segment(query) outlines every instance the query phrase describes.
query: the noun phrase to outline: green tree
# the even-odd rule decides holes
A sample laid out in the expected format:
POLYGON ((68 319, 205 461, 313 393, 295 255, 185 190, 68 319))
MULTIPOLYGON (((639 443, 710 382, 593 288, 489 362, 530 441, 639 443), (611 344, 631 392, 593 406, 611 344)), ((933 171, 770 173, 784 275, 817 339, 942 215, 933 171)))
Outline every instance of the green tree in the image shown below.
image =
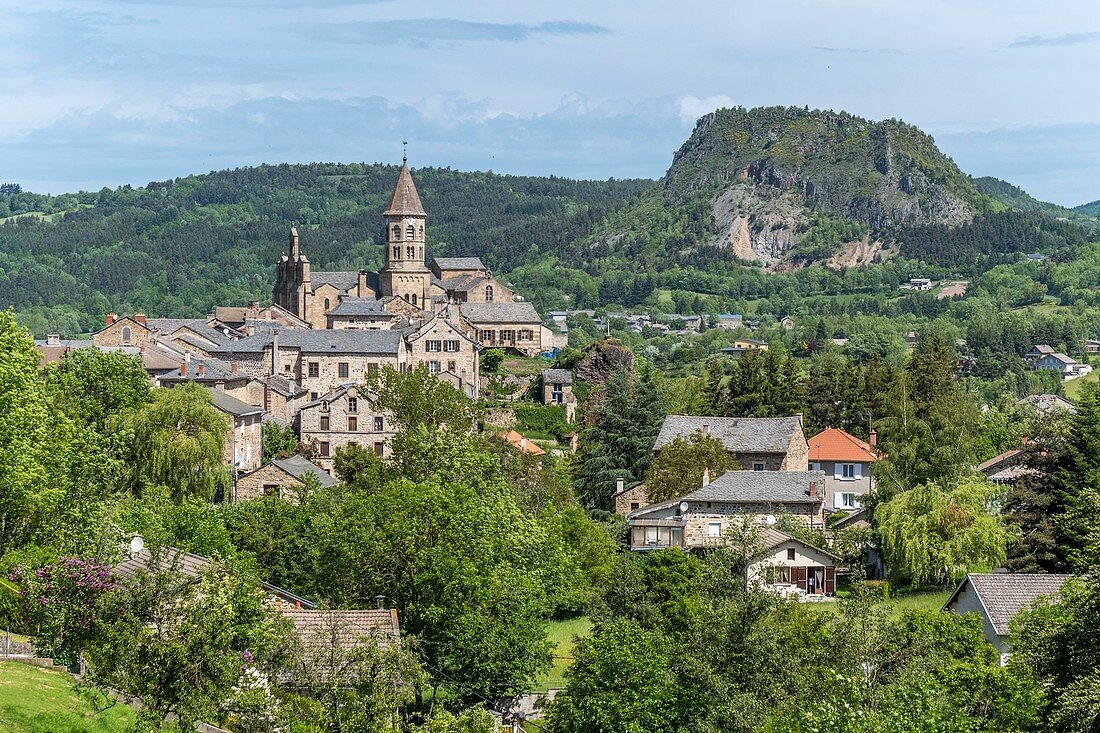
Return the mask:
POLYGON ((299 440, 292 425, 280 426, 273 421, 263 422, 261 428, 263 461, 268 462, 274 459, 287 458, 296 454, 299 446, 299 440))
POLYGON ((139 494, 146 486, 167 486, 173 501, 180 502, 190 497, 211 500, 216 488, 227 484, 228 477, 224 454, 226 434, 229 428, 228 420, 213 407, 210 392, 195 382, 174 388, 157 390, 150 402, 134 413, 130 421, 132 436, 132 462, 129 478, 130 487, 139 494))
POLYGON ((494 374, 498 372, 502 366, 504 361, 504 351, 499 348, 492 348, 484 351, 480 356, 480 366, 483 371, 488 374, 494 374))
POLYGON ((119 419, 146 404, 152 398, 148 375, 138 357, 118 351, 105 353, 93 347, 69 352, 58 362, 47 367, 45 374, 47 383, 58 398, 59 407, 74 420, 101 433, 107 433, 109 421, 119 419))
POLYGON ((947 585, 962 574, 974 568, 992 569, 1005 560, 1008 535, 1000 519, 987 513, 986 506, 996 488, 983 478, 968 478, 947 491, 931 482, 900 493, 876 508, 875 516, 886 562, 890 572, 917 584, 935 582, 947 585))
POLYGON ((368 379, 367 386, 376 396, 374 403, 376 408, 387 412, 392 416, 391 421, 402 429, 406 429, 422 425, 435 427, 444 426, 456 431, 469 431, 477 426, 480 414, 475 404, 452 385, 439 379, 430 373, 426 364, 422 363, 402 373, 386 365, 368 379))
POLYGON ((699 431, 687 437, 678 437, 663 448, 647 469, 645 481, 649 501, 655 503, 685 495, 702 485, 704 470, 709 471, 710 478, 715 479, 727 472, 739 468, 739 464, 730 455, 722 442, 711 436, 705 436, 699 431))

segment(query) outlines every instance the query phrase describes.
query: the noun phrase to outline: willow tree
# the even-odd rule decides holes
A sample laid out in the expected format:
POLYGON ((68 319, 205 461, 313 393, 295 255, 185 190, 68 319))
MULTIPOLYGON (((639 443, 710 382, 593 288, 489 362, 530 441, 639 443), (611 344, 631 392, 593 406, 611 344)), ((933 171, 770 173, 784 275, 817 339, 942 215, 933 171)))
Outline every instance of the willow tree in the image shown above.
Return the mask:
POLYGON ((133 450, 130 474, 131 489, 140 494, 143 488, 155 486, 165 487, 176 502, 193 497, 209 500, 218 486, 225 486, 228 479, 225 451, 225 441, 229 426, 228 419, 214 408, 210 391, 197 384, 192 383, 175 388, 156 390, 151 401, 138 410, 130 421, 133 438, 133 450))
POLYGON ((997 488, 981 477, 969 477, 950 489, 945 489, 931 481, 898 494, 878 507, 875 513, 886 563, 891 573, 917 584, 934 582, 946 585, 960 575, 976 568, 990 569, 1004 563, 1009 534, 1000 519, 986 510, 997 488))

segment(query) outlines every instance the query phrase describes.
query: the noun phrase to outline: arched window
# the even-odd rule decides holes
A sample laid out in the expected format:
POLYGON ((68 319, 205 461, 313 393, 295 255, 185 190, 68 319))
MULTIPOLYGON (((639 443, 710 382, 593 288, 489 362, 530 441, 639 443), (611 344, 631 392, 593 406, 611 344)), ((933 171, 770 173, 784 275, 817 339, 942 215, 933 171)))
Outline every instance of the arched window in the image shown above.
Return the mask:
POLYGON ((486 285, 485 290, 485 302, 493 302, 494 294, 494 290, 492 285, 486 285))
POLYGON ((411 297, 411 301, 412 305, 417 306, 417 295, 412 293, 411 297))
POLYGON ((399 225, 395 224, 392 229, 393 235, 393 239, 399 241, 401 238, 401 230, 399 225))
POLYGON ((415 248, 409 245, 406 249, 406 258, 410 260, 415 259, 415 248))
POLYGON ((324 308, 327 312, 330 308, 330 299, 326 298, 325 300, 324 298, 324 308))
POLYGON ((422 240, 423 239, 424 233, 424 228, 422 224, 419 228, 419 236, 422 240))
POLYGON ((394 245, 393 250, 392 258, 396 260, 396 259, 400 259, 400 246, 395 246, 394 245))
POLYGON ((127 326, 122 329, 122 344, 131 344, 132 333, 131 328, 127 326))
POLYGON ((415 229, 414 225, 410 223, 406 229, 406 236, 409 240, 415 238, 415 229))

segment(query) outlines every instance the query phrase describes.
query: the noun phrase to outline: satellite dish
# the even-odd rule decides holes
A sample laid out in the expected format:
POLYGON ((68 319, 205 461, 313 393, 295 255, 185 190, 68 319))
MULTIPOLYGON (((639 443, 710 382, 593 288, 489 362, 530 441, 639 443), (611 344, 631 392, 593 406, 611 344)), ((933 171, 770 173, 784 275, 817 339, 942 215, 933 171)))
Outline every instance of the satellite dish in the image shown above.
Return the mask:
POLYGON ((679 510, 682 515, 687 512, 689 508, 688 502, 682 501, 679 505, 679 510))
POLYGON ((775 516, 770 514, 766 516, 765 521, 768 526, 773 526, 778 522, 775 516))
POLYGON ((144 539, 139 535, 135 535, 131 540, 129 544, 129 550, 131 554, 139 554, 144 548, 144 539))

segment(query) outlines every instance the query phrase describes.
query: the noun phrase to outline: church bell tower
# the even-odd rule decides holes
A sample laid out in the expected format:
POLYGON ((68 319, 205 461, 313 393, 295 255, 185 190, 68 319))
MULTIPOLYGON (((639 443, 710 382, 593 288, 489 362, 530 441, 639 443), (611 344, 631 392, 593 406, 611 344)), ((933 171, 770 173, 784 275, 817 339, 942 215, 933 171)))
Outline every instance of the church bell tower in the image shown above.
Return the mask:
POLYGON ((389 204, 383 214, 386 226, 386 254, 385 265, 379 274, 382 296, 397 296, 424 310, 431 310, 430 290, 431 284, 431 275, 425 264, 425 232, 426 214, 417 191, 407 164, 407 157, 403 157, 402 166, 389 204))

